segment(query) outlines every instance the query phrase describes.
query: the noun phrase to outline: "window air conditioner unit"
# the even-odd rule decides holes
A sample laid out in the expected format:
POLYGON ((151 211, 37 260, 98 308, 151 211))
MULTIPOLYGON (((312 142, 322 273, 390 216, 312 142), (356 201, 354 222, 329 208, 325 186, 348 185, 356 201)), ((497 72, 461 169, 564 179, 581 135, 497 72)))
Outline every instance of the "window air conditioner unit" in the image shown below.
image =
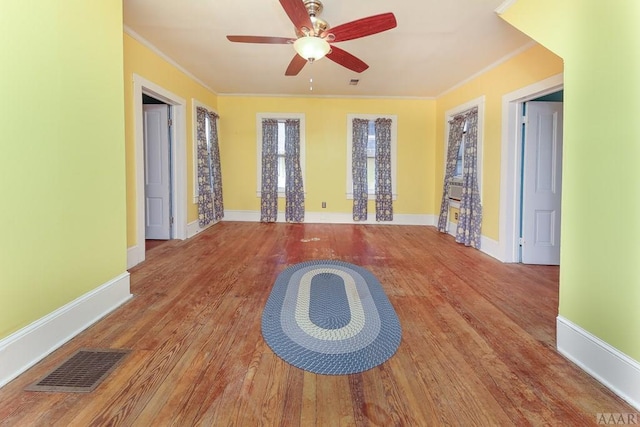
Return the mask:
POLYGON ((448 193, 448 195, 449 199, 453 200, 460 201, 461 199, 463 188, 462 181, 458 179, 452 179, 449 184, 448 193))

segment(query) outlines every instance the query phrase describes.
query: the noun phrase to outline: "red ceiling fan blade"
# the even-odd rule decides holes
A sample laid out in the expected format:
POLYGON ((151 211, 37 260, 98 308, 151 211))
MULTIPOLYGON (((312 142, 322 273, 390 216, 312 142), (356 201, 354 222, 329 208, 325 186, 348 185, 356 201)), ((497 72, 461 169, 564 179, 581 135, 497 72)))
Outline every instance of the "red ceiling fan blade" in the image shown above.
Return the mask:
POLYGON ((227 38, 228 40, 233 42, 248 43, 275 44, 287 44, 292 43, 296 40, 292 38, 279 37, 259 36, 235 35, 228 35, 227 38))
POLYGON ((353 55, 337 47, 332 45, 330 53, 326 55, 327 58, 344 67, 356 72, 360 73, 366 70, 369 66, 361 60, 353 55))
POLYGON ((359 38, 375 34, 395 28, 397 26, 397 22, 393 13, 384 13, 349 22, 335 27, 325 31, 322 35, 323 38, 328 34, 333 34, 335 38, 332 42, 340 42, 359 38))
POLYGON ((280 0, 280 3, 294 25, 298 29, 306 28, 312 32, 314 28, 306 8, 301 0, 280 0))
POLYGON ((296 76, 302 69, 306 64, 308 62, 304 58, 297 54, 293 57, 293 58, 288 67, 285 73, 286 76, 296 76))

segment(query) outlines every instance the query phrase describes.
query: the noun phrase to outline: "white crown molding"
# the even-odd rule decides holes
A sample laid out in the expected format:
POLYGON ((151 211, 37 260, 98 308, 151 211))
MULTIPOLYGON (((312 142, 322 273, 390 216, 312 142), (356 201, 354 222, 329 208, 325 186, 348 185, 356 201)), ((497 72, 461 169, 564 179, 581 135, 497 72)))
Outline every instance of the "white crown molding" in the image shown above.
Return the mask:
POLYGON ((171 65, 176 68, 183 73, 188 77, 216 95, 218 95, 216 91, 214 90, 201 80, 164 53, 154 45, 126 25, 123 25, 124 32, 143 45, 149 49, 154 53, 166 61, 171 65))
POLYGON ((218 93, 217 95, 221 97, 254 97, 261 98, 259 97, 270 98, 311 98, 340 99, 363 99, 386 100, 384 99, 393 100, 435 100, 436 97, 403 96, 386 96, 382 95, 378 96, 371 95, 367 96, 337 94, 317 95, 286 94, 276 94, 254 93, 218 93))
POLYGON ((512 6, 518 1, 516 0, 506 0, 496 8, 495 11, 498 15, 500 15, 504 13, 512 6))
POLYGON ((448 89, 438 95, 437 95, 436 99, 441 98, 441 97, 454 91, 464 85, 472 81, 482 75, 504 63, 518 55, 538 44, 534 41, 531 41, 518 49, 505 56, 481 70, 470 76, 448 89))

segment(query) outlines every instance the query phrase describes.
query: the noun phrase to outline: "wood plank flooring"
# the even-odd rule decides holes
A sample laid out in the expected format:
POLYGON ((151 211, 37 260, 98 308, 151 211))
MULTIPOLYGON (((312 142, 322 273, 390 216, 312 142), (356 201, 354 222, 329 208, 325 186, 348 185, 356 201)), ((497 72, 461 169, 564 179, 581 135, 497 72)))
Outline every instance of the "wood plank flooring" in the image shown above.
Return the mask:
POLYGON ((0 390, 0 426, 323 426, 554 425, 595 426, 597 413, 633 413, 637 412, 555 351, 555 319, 558 313, 558 267, 502 264, 476 250, 454 243, 452 238, 430 227, 412 226, 235 223, 223 221, 188 241, 170 241, 147 252, 147 260, 131 270, 131 285, 134 298, 0 390), (292 367, 273 354, 260 335, 261 312, 277 274, 289 265, 309 259, 337 259, 364 266, 377 276, 400 318, 404 336, 397 353, 387 362, 364 373, 346 376, 319 376, 292 367), (131 348, 133 353, 91 394, 27 392, 23 389, 81 347, 131 348))

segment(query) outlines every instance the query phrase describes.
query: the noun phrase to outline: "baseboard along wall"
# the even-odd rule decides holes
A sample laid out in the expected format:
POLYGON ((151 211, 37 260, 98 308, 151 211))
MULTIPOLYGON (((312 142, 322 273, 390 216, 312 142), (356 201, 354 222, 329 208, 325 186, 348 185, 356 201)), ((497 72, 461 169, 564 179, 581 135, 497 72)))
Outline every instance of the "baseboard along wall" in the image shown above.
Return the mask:
POLYGON ((127 301, 131 298, 129 273, 125 272, 93 290, 85 294, 12 334, 0 341, 0 388, 28 369, 91 325, 127 301))
POLYGON ((558 316, 556 324, 557 330, 557 349, 563 355, 635 408, 640 412, 640 363, 631 358, 592 334, 562 316, 558 316))

